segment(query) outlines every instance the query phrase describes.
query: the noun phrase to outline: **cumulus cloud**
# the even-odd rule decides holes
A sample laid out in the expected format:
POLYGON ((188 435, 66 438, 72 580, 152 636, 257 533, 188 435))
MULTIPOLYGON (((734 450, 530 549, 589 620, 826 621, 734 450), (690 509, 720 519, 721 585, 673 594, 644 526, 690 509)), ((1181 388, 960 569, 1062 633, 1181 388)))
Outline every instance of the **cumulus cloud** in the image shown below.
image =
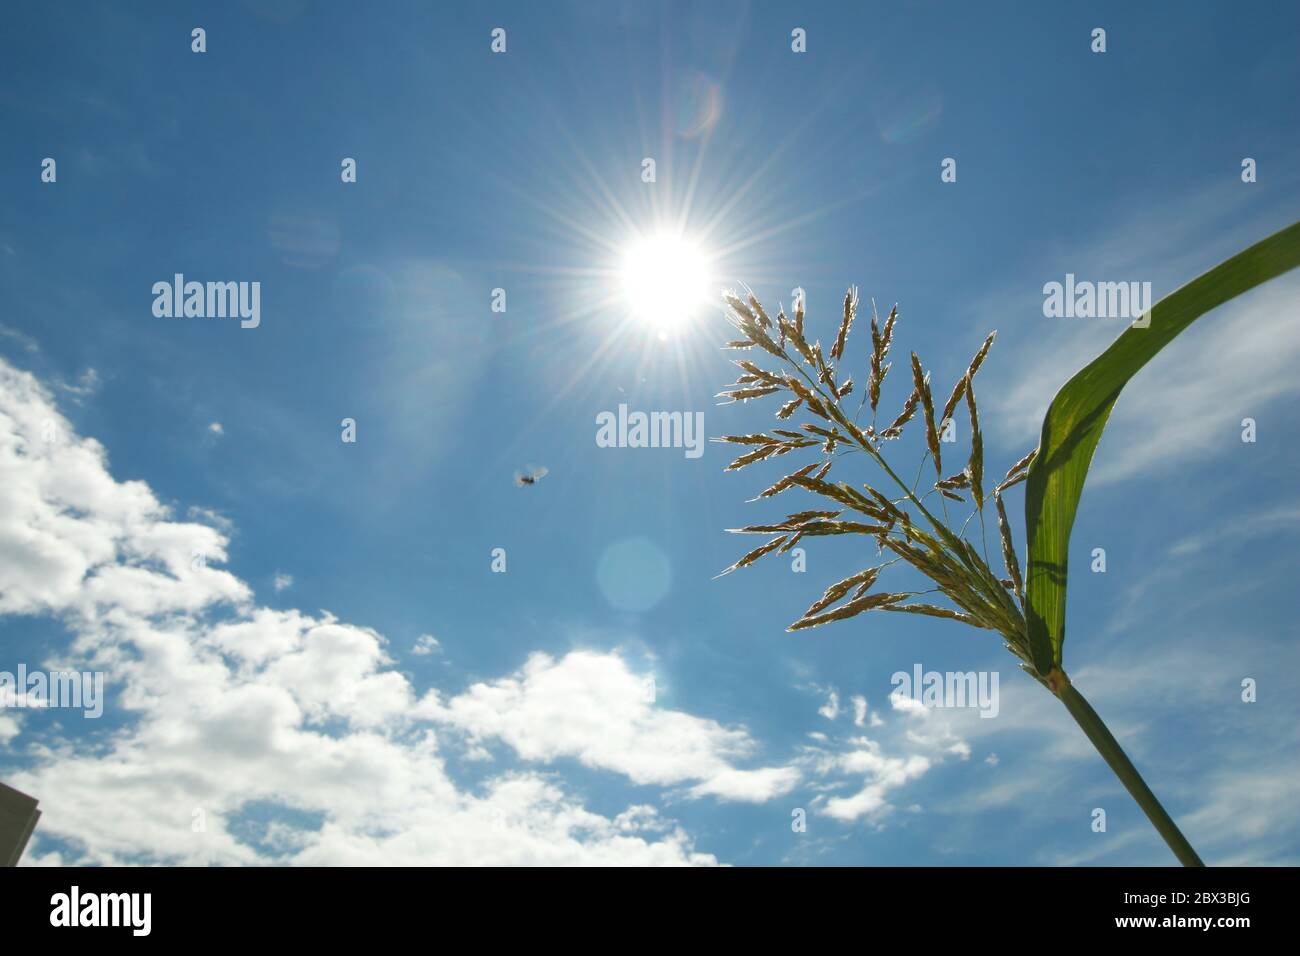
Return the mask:
MULTIPOLYGON (((25 758, 8 782, 41 797, 44 815, 28 860, 40 863, 377 863, 714 864, 679 826, 648 804, 594 814, 563 782, 567 761, 665 792, 674 799, 761 803, 809 789, 808 807, 834 820, 880 826, 907 787, 945 760, 970 754, 965 742, 925 708, 897 709, 887 724, 860 695, 849 698, 853 723, 849 736, 818 732, 789 759, 771 760, 748 730, 657 703, 652 666, 636 666, 621 652, 584 649, 557 656, 534 652, 513 672, 455 692, 419 691, 390 657, 384 635, 330 615, 259 606, 247 584, 224 568, 230 520, 198 507, 177 518, 142 481, 116 481, 98 442, 77 436, 38 381, 0 361, 0 614, 57 616, 74 636, 60 662, 106 672, 110 706, 126 718, 111 731, 47 737, 21 716, 0 713, 0 752, 25 758), (454 782, 460 765, 473 763, 478 783, 470 790, 454 782)), ((838 691, 812 688, 823 699, 817 713, 837 724, 844 711, 838 691)), ((443 652, 437 639, 426 633, 411 648, 417 655, 443 652)))
POLYGON ((54 408, 48 393, 31 377, 0 361, 0 544, 0 613, 70 613, 89 625, 122 614, 142 616, 193 612, 216 602, 246 603, 249 589, 232 575, 211 565, 225 560, 225 538, 216 530, 203 524, 176 522, 142 481, 116 482, 107 471, 104 449, 95 440, 79 438, 54 408))
POLYGON ((691 784, 690 794, 739 801, 762 802, 790 791, 801 776, 794 766, 742 769, 733 762, 753 756, 758 746, 746 731, 653 704, 647 692, 647 677, 634 672, 619 655, 576 650, 557 660, 545 654, 533 654, 518 673, 490 683, 479 683, 432 711, 440 720, 466 731, 473 740, 499 738, 528 761, 551 762, 566 756, 587 766, 621 773, 637 784, 691 784))
POLYGON ((525 768, 503 769, 470 791, 456 786, 448 772, 444 735, 496 734, 539 761, 568 751, 636 779, 687 781, 729 797, 745 789, 775 790, 760 770, 752 780, 727 778, 735 770, 719 754, 745 751, 747 735, 695 717, 622 701, 636 677, 616 655, 580 654, 558 662, 534 658, 523 676, 471 689, 444 709, 433 691, 419 697, 405 676, 393 669, 382 635, 331 617, 255 606, 249 586, 217 565, 225 560, 226 536, 208 523, 177 520, 142 481, 115 481, 99 443, 76 435, 40 382, 0 360, 0 615, 56 615, 74 636, 61 661, 106 672, 111 702, 126 719, 109 731, 91 728, 79 735, 30 733, 19 716, 0 713, 0 745, 24 757, 22 771, 6 773, 10 783, 41 798, 43 817, 28 857, 38 863, 366 863, 713 864, 678 826, 642 804, 611 816, 591 812, 556 780, 525 768), (555 681, 571 686, 570 714, 632 735, 623 742, 651 746, 648 763, 622 759, 565 727, 556 702, 546 702, 555 681), (547 726, 553 738, 522 728, 506 702, 517 684, 524 710, 558 719, 547 726), (661 742, 677 727, 696 741, 679 756, 661 742))

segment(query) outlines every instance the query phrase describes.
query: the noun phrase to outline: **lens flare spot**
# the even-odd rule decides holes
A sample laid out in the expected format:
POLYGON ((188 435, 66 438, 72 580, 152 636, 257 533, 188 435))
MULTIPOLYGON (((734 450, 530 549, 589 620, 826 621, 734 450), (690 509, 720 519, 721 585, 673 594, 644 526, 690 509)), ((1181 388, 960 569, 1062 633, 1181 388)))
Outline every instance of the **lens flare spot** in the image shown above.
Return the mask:
POLYGON ((643 536, 620 541, 608 547, 602 554, 597 567, 597 582, 607 601, 618 610, 633 612, 647 611, 661 602, 667 595, 671 586, 671 563, 662 550, 643 536))

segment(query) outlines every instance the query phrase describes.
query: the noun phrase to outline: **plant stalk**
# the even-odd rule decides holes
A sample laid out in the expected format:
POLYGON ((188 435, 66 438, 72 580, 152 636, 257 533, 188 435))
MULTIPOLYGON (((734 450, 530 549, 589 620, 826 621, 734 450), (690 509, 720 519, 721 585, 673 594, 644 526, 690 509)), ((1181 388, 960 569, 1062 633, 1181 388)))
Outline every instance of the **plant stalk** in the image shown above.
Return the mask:
POLYGON ((1074 687, 1062 671, 1056 670, 1049 676, 1047 683, 1143 811, 1183 866, 1204 867, 1203 862, 1150 789, 1102 720, 1088 702, 1074 687))

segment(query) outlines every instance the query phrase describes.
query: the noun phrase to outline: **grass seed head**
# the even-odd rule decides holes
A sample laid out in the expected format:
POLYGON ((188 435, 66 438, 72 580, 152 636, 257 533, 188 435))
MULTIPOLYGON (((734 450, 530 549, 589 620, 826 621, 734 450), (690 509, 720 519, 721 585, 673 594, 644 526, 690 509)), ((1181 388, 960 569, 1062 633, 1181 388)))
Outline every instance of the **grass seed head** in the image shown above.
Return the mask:
MULTIPOLYGON (((945 618, 1001 633, 1010 651, 1030 663, 1023 609, 1023 582, 1000 492, 1025 478, 1033 453, 1014 464, 994 493, 1007 578, 996 577, 963 531, 934 516, 884 461, 881 440, 898 436, 920 407, 926 421, 926 446, 937 470, 934 488, 944 499, 966 503, 960 492, 969 488, 982 523, 985 497, 983 440, 972 381, 989 351, 995 334, 988 335, 937 418, 928 374, 914 352, 911 356, 912 390, 895 422, 877 432, 873 423, 860 427, 840 403, 853 389, 852 377, 836 386, 835 367, 826 363, 820 344, 806 339, 802 298, 797 301, 793 322, 780 311, 774 325, 753 295, 743 300, 733 293, 727 296, 732 322, 746 338, 730 344, 762 348, 780 358, 785 371, 770 372, 745 359, 736 363, 744 374, 722 394, 736 402, 783 391, 788 396, 776 413, 781 421, 792 419, 803 410, 822 422, 801 422, 798 430, 774 428, 771 433, 730 436, 722 440, 752 447, 728 466, 731 471, 819 444, 826 456, 780 478, 757 496, 768 499, 796 487, 834 503, 836 509, 795 512, 779 523, 739 528, 736 532, 775 535, 767 543, 747 553, 723 574, 747 566, 774 551, 786 552, 803 538, 859 534, 874 539, 877 551, 895 555, 885 565, 861 571, 832 585, 790 629, 798 631, 877 609, 945 618), (930 579, 955 607, 909 602, 914 592, 870 592, 883 567, 902 560, 930 579), (943 478, 938 429, 964 397, 971 422, 970 458, 962 472, 943 478), (842 460, 843 448, 874 461, 899 487, 893 498, 869 484, 858 486, 825 480, 834 462, 842 460), (845 520, 846 510, 868 520, 845 520), (775 326, 780 344, 767 333, 775 326), (784 352, 788 341, 795 351, 784 352)), ((898 307, 892 308, 882 328, 872 302, 870 370, 862 404, 869 402, 874 416, 891 362, 887 360, 896 326, 898 307)), ((850 286, 829 358, 842 362, 858 305, 858 291, 850 286)))

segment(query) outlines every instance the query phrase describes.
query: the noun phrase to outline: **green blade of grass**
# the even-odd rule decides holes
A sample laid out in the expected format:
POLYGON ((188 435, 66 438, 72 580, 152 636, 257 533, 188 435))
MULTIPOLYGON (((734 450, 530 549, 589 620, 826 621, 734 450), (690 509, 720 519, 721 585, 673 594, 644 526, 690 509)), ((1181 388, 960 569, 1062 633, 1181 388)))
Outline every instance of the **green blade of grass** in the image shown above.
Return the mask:
POLYGON ((1062 665, 1069 538, 1090 463, 1110 413, 1125 383, 1164 347, 1197 318, 1233 298, 1300 265, 1300 223, 1295 223, 1237 254, 1153 305, 1148 328, 1129 327, 1109 348, 1067 382, 1052 401, 1043 422, 1038 453, 1028 472, 1025 503, 1028 550, 1026 605, 1029 645, 1035 666, 1043 676, 1062 665))

